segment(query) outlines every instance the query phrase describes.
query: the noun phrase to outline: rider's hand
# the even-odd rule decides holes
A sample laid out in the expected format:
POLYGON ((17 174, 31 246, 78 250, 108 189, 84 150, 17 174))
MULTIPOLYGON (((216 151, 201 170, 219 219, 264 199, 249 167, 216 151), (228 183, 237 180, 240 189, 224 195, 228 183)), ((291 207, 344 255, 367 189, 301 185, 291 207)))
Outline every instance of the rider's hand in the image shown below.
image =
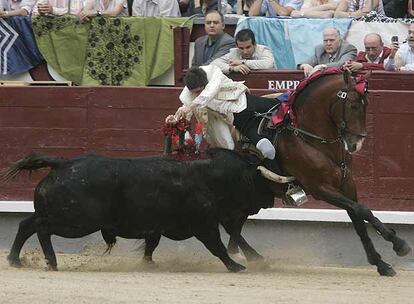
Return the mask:
POLYGON ((178 119, 183 118, 187 119, 187 116, 194 110, 197 105, 193 103, 189 106, 184 105, 178 108, 177 111, 174 116, 176 118, 174 119, 180 120, 178 119))
POLYGON ((177 123, 177 120, 174 115, 168 115, 165 120, 166 125, 167 124, 169 124, 173 125, 177 123))

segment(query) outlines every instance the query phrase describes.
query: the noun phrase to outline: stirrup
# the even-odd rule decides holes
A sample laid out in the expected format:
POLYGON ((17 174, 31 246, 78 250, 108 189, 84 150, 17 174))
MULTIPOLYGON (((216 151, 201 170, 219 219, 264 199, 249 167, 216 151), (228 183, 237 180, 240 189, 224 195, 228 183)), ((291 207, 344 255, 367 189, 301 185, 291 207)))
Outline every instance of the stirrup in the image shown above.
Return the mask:
POLYGON ((308 200, 305 192, 300 186, 290 183, 288 187, 288 189, 282 199, 282 202, 287 206, 296 206, 294 207, 300 206, 307 202, 308 200))

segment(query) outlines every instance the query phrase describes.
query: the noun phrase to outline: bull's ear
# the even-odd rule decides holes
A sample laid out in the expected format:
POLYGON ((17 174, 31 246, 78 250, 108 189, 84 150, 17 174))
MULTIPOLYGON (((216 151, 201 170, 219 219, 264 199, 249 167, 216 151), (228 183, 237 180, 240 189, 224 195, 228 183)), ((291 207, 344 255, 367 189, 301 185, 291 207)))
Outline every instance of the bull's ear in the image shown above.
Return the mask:
POLYGON ((347 91, 350 91, 354 89, 356 84, 355 81, 352 76, 350 71, 347 69, 346 68, 343 72, 343 76, 345 84, 347 88, 347 91))

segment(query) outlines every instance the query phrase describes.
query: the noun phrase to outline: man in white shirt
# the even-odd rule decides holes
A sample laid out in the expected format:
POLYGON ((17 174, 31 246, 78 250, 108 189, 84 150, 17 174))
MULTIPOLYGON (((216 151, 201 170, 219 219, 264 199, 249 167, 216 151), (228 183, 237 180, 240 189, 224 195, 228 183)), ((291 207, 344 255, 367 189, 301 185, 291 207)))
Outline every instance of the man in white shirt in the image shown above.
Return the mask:
POLYGON ((238 72, 244 75, 248 74, 251 70, 260 69, 270 69, 275 68, 275 64, 273 55, 271 49, 263 45, 256 44, 254 33, 249 29, 243 29, 238 32, 235 37, 237 48, 232 48, 228 54, 216 59, 211 63, 219 67, 223 73, 228 74, 231 72, 238 72))
POLYGON ((392 43, 391 48, 391 53, 389 57, 385 60, 384 65, 385 70, 392 71, 414 71, 414 22, 408 27, 407 42, 402 44, 400 48, 398 41, 392 43))
POLYGON ((164 16, 177 17, 181 16, 178 1, 174 0, 134 0, 132 7, 132 16, 164 16))

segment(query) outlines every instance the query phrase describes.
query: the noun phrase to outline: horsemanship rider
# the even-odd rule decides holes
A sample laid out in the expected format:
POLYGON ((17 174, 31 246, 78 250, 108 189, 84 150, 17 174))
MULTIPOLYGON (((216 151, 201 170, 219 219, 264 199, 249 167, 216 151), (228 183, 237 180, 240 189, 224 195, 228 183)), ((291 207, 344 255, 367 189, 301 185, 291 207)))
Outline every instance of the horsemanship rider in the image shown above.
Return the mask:
POLYGON ((257 131, 260 120, 257 118, 256 113, 262 113, 266 112, 275 105, 277 100, 256 96, 250 94, 247 87, 241 82, 234 81, 225 76, 217 66, 209 65, 210 66, 193 67, 190 69, 184 79, 186 85, 179 97, 183 105, 177 111, 175 115, 169 115, 166 119, 166 123, 173 123, 181 117, 190 120, 193 113, 198 120, 204 123, 204 132, 206 140, 211 146, 230 149, 234 149, 235 145, 231 134, 233 126, 248 138, 265 157, 271 160, 275 158, 275 148, 268 138, 259 135, 257 131))

